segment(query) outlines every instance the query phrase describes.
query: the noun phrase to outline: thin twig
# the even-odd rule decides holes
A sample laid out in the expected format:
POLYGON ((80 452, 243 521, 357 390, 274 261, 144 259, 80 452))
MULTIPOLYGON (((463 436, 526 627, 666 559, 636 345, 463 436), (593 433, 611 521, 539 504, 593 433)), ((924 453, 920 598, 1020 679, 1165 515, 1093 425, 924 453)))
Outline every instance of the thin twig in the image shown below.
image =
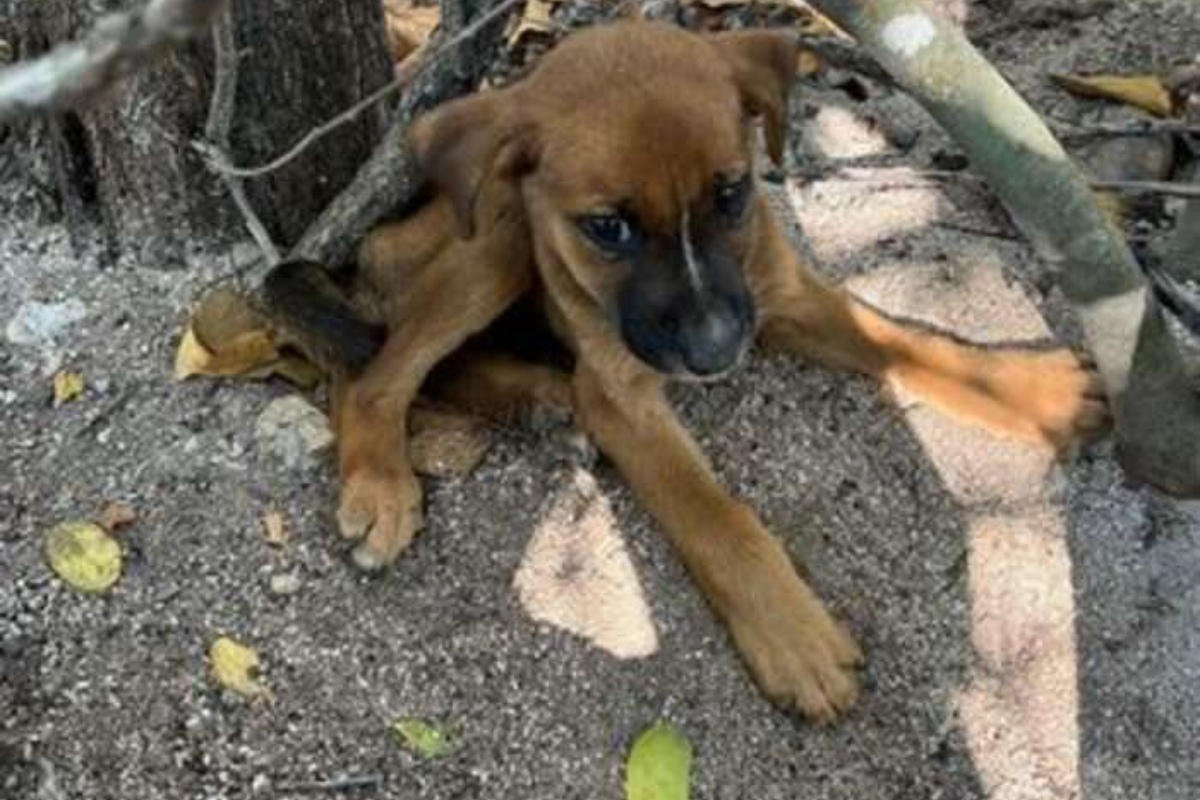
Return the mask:
POLYGON ((887 164, 865 167, 834 162, 817 168, 808 168, 790 173, 790 177, 794 177, 806 181, 860 182, 898 189, 911 188, 927 188, 942 181, 953 180, 978 181, 978 177, 969 172, 959 171, 910 169, 901 165, 887 164), (895 174, 879 174, 885 171, 895 174))
POLYGON ((237 177, 256 177, 276 170, 293 160, 313 143, 339 127, 352 121, 365 110, 397 90, 414 81, 436 61, 451 52, 485 26, 524 0, 503 0, 422 59, 421 63, 412 71, 398 77, 373 92, 343 112, 312 129, 287 151, 267 163, 252 167, 239 167, 232 164, 220 153, 210 153, 210 166, 217 172, 237 177))
POLYGON ((1200 198, 1200 183, 1183 183, 1160 181, 1146 181, 1092 180, 1091 185, 1094 189, 1139 194, 1157 194, 1169 196, 1188 198, 1200 198))
MULTIPOLYGON (((239 58, 234 40, 230 13, 226 9, 218 19, 214 28, 215 78, 209 117, 205 129, 206 141, 193 141, 192 146, 209 159, 218 153, 223 159, 230 146, 229 134, 234 110, 239 58)), ((280 252, 246 196, 242 181, 234 176, 221 174, 221 179, 242 216, 248 231, 259 247, 268 263, 275 264, 280 260, 280 252)))
POLYGON ((313 793, 339 791, 362 788, 373 788, 381 786, 385 777, 377 772, 358 776, 350 776, 322 781, 302 781, 284 782, 276 784, 275 788, 281 792, 313 793))
POLYGON ((137 11, 108 14, 99 20, 85 37, 77 41, 60 45, 41 57, 0 69, 0 123, 38 112, 55 112, 78 106, 114 82, 132 73, 164 49, 201 33, 224 4, 221 0, 152 0, 137 11))
MULTIPOLYGON (((833 162, 792 172, 790 176, 809 181, 838 181, 872 183, 897 188, 916 188, 947 180, 981 181, 973 172, 961 171, 907 169, 881 158, 879 164, 870 163, 871 156, 865 159, 851 159, 851 164, 833 162), (900 176, 880 175, 881 168, 901 172, 900 176), (905 179, 927 180, 930 184, 903 183, 905 179)), ((1200 183, 1187 183, 1160 181, 1113 180, 1090 180, 1092 189, 1128 193, 1156 194, 1187 198, 1200 198, 1200 183)))
POLYGON ((1056 127, 1055 133, 1058 138, 1065 140, 1073 140, 1108 137, 1153 136, 1165 133, 1200 134, 1200 123, 1170 119, 1140 120, 1127 124, 1086 124, 1069 122, 1061 120, 1056 120, 1059 125, 1068 126, 1064 128, 1056 127))
MULTIPOLYGON (((227 6, 214 22, 213 33, 215 68, 214 84, 209 113, 205 128, 205 141, 193 141, 192 146, 208 160, 219 159, 227 160, 226 154, 230 147, 230 131, 235 108, 239 56, 234 38, 231 11, 227 6)), ((225 173, 218 174, 242 216, 248 231, 259 247, 268 263, 272 265, 281 261, 280 252, 246 196, 243 183, 239 177, 225 173)))

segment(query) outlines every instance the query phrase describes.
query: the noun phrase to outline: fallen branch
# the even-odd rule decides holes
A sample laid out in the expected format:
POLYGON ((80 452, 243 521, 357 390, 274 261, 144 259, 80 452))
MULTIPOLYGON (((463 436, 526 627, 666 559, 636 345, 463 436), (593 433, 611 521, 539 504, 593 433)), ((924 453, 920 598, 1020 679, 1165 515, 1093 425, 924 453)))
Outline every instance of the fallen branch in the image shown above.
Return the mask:
POLYGON ((288 258, 304 258, 335 266, 344 262, 353 247, 371 226, 385 214, 412 201, 422 188, 422 179, 406 143, 408 129, 417 116, 440 103, 474 88, 486 69, 497 46, 509 12, 520 0, 506 0, 486 12, 481 13, 459 32, 450 27, 452 20, 469 18, 463 0, 442 0, 442 15, 446 45, 433 48, 426 66, 412 79, 385 135, 351 182, 307 230, 289 254, 288 258), (476 46, 471 58, 440 59, 439 53, 449 52, 468 40, 476 46))
POLYGON ((968 42, 961 31, 916 0, 815 0, 811 3, 855 37, 957 141, 970 159, 972 169, 983 175, 1042 258, 1057 268, 1057 282, 1077 313, 1113 408, 1120 456, 1127 473, 1179 495, 1200 496, 1200 398, 1192 391, 1182 357, 1166 326, 1153 293, 1130 250, 1099 209, 1086 177, 1073 163, 1039 117, 968 42))
MULTIPOLYGON (((239 59, 234 38, 231 12, 227 6, 222 10, 213 27, 214 61, 214 84, 209 114, 205 128, 205 141, 192 141, 192 146, 208 160, 225 159, 230 147, 230 130, 234 113, 239 59)), ((242 216, 248 231, 259 247, 268 264, 279 263, 280 252, 246 196, 243 183, 239 177, 225 173, 218 174, 242 216)))
POLYGON ((222 0, 151 0, 147 5, 136 11, 110 14, 100 19, 84 39, 59 46, 39 58, 10 66, 0 71, 0 124, 30 114, 60 111, 79 106, 114 82, 132 73, 168 47, 200 34, 223 5, 222 0))

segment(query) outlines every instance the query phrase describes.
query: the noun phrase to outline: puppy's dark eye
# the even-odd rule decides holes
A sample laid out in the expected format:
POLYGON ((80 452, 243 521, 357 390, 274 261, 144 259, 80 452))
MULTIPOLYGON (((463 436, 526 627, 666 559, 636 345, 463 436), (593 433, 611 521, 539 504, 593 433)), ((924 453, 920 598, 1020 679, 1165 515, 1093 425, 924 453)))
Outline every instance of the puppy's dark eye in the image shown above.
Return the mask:
POLYGON ((636 246, 639 239, 638 231, 633 223, 620 213, 590 215, 579 218, 578 224, 583 233, 598 246, 605 250, 613 252, 625 252, 636 246))
POLYGON ((746 208, 750 193, 750 174, 746 174, 732 181, 721 179, 716 183, 714 194, 714 203, 716 211, 724 217, 735 220, 741 217, 746 208))

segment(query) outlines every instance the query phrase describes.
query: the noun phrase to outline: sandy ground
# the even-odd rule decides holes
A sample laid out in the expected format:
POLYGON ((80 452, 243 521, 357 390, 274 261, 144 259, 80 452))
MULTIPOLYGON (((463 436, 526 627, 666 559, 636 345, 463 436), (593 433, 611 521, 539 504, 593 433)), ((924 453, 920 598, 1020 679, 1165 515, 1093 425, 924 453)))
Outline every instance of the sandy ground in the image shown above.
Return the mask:
MULTIPOLYGON (((762 358, 725 383, 675 391, 679 408, 725 479, 805 561, 816 585, 869 653, 862 701, 838 726, 815 730, 776 711, 758 696, 727 639, 646 517, 607 465, 584 468, 597 482, 593 501, 612 511, 605 545, 633 566, 612 583, 613 603, 649 628, 650 656, 621 659, 556 626, 532 620, 512 585, 534 531, 579 476, 543 434, 503 430, 483 464, 463 481, 429 482, 428 529, 395 568, 379 579, 363 579, 348 566, 332 529, 333 473, 326 457, 289 465, 255 436, 255 420, 271 399, 296 392, 286 384, 171 380, 174 349, 188 309, 204 288, 237 266, 229 256, 204 259, 187 273, 128 268, 103 271, 71 255, 63 233, 17 209, 0 222, 0 326, 26 302, 78 299, 87 315, 41 346, 0 344, 0 797, 13 800, 293 797, 280 783, 378 773, 382 783, 343 796, 394 798, 618 798, 626 749, 637 732, 660 718, 673 722, 694 742, 696 798, 1192 800, 1200 795, 1200 589, 1200 521, 1170 500, 1125 484, 1103 441, 1061 468, 1041 452, 961 427, 902 397, 894 403, 868 381, 762 358), (115 499, 136 508, 138 520, 119 534, 128 560, 122 581, 103 597, 80 596, 55 579, 41 556, 42 535, 59 520, 90 516, 115 499), (250 703, 222 692, 207 675, 205 648, 224 633, 259 649, 275 702, 250 703), (422 716, 451 731, 451 754, 426 760, 396 745, 387 728, 400 716, 422 716), (49 375, 58 367, 82 371, 88 387, 76 402, 52 408, 49 375), (265 544, 260 519, 271 508, 284 512, 293 536, 281 551, 265 544), (299 576, 299 591, 281 596, 269 584, 280 573, 299 576)), ((990 341, 1074 336, 1069 312, 981 186, 968 180, 934 184, 888 172, 886 183, 832 180, 777 190, 781 210, 800 220, 817 263, 884 307, 990 341)), ((1076 117, 1089 109, 1046 86, 1048 70, 1153 68, 1194 54, 1200 29, 1192 2, 1127 2, 1095 19, 995 37, 987 51, 1037 107, 1076 117)), ((801 91, 795 114, 807 119, 797 152, 872 153, 898 125, 919 135, 908 161, 919 168, 947 144, 909 102, 874 85, 866 103, 837 92, 801 91)), ((974 22, 995 22, 985 7, 972 7, 974 22)))

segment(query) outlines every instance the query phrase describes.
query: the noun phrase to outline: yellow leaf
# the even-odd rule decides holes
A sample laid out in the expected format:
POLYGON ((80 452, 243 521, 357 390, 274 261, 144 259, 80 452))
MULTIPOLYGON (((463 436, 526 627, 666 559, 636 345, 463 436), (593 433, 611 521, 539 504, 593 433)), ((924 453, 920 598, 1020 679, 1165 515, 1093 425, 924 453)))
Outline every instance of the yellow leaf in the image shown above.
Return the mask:
POLYGON ((264 331, 252 331, 241 335, 226 344, 220 353, 209 351, 200 341, 193 329, 189 328, 185 333, 177 352, 175 375, 178 380, 194 375, 225 376, 245 375, 269 365, 278 360, 279 354, 270 335, 264 331))
POLYGON ((1157 75, 1120 76, 1116 75, 1098 75, 1088 76, 1051 74, 1051 80, 1067 91, 1078 96, 1112 100, 1136 107, 1160 117, 1172 116, 1174 105, 1169 91, 1157 75))
POLYGON ((212 677, 225 688, 248 698, 270 698, 270 691, 261 682, 259 678, 260 661, 257 652, 228 637, 220 637, 211 644, 208 652, 212 677))
POLYGON ((51 567, 58 576, 75 589, 86 592, 102 592, 110 588, 121 577, 122 557, 120 545, 101 527, 93 522, 77 520, 59 524, 48 533, 45 543, 45 552, 51 567))
POLYGON ((79 396, 83 391, 85 385, 83 376, 79 373, 68 371, 58 371, 53 378, 54 406, 60 406, 79 396))
POLYGON ((264 515, 263 520, 265 535, 268 543, 274 546, 280 547, 286 544, 289 538, 283 515, 277 511, 270 511, 264 515))

